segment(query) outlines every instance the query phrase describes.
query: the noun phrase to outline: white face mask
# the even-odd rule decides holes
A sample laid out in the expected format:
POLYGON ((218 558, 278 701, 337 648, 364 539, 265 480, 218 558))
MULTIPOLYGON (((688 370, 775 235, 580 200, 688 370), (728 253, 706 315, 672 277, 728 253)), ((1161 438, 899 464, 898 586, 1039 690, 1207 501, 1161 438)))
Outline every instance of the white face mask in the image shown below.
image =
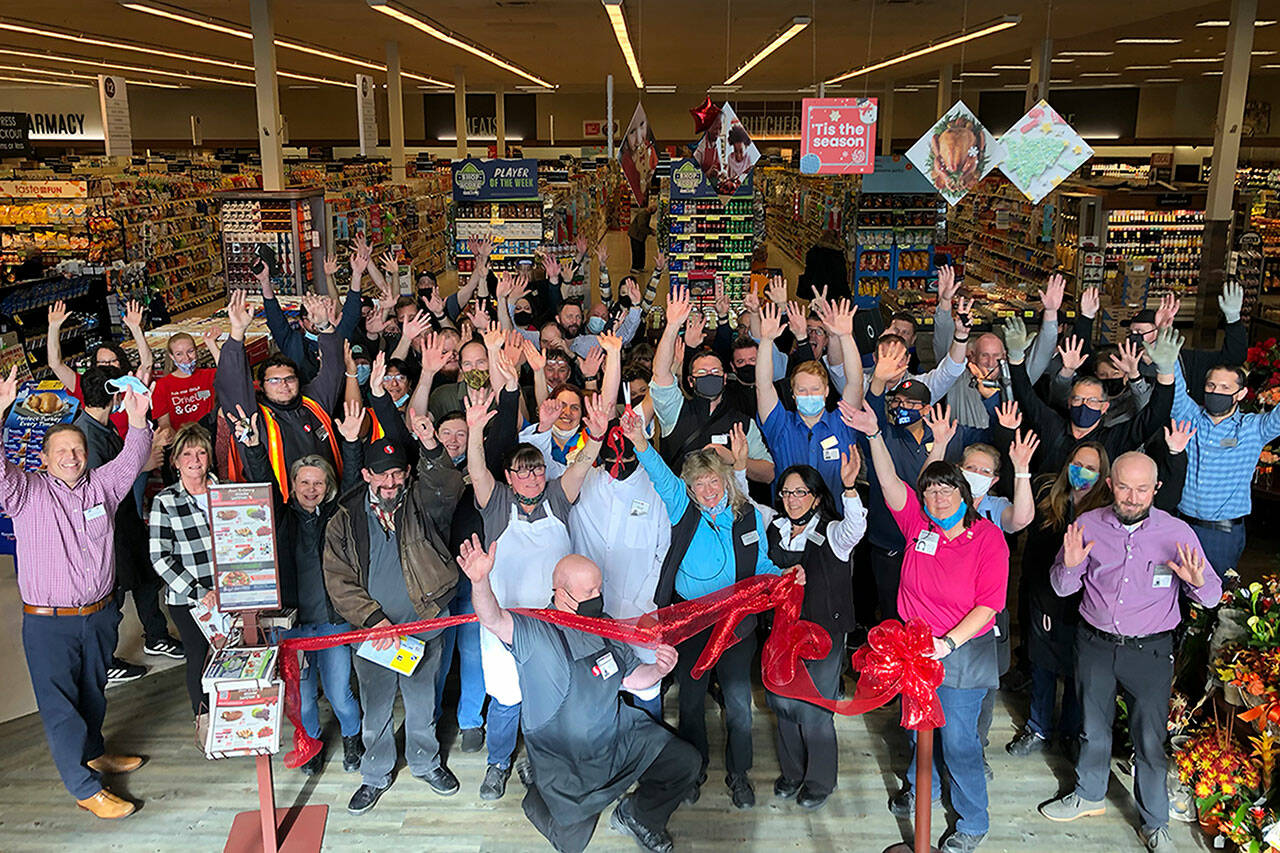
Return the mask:
POLYGON ((555 439, 561 442, 565 442, 577 435, 579 429, 565 430, 553 426, 551 432, 555 439))
POLYGON ((987 493, 994 483, 996 478, 962 469, 962 473, 969 484, 973 499, 975 503, 980 501, 987 493))

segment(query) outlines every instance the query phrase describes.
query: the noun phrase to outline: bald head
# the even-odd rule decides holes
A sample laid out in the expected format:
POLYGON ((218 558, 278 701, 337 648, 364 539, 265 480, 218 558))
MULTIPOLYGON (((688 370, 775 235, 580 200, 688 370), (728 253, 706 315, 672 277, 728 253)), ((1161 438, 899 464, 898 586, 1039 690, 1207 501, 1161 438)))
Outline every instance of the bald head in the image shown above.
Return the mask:
POLYGON ((581 555, 570 554, 560 560, 555 566, 552 579, 554 591, 553 601, 556 609, 572 613, 576 612, 578 603, 601 595, 602 577, 599 567, 589 558, 581 555))
POLYGON ((967 350, 967 359, 979 369, 984 377, 994 376, 998 368, 999 361, 1005 357, 1005 347, 1003 342, 997 335, 988 332, 981 335, 970 343, 967 350))
POLYGON ((1112 464, 1108 481, 1115 496, 1114 510, 1117 517, 1123 524, 1135 524, 1148 516, 1159 484, 1157 466, 1152 458, 1140 452, 1132 451, 1120 455, 1112 464))

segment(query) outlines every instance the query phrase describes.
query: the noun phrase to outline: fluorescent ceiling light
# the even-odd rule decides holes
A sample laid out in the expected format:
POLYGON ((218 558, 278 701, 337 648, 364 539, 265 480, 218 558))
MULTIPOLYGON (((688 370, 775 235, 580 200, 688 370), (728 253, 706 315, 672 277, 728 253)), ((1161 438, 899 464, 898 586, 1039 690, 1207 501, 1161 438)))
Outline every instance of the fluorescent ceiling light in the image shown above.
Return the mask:
POLYGON ((1173 66, 1167 64, 1161 65, 1137 65, 1125 66, 1124 70, 1160 70, 1169 69, 1173 66))
POLYGON ((1030 63, 1020 65, 1011 65, 999 64, 991 66, 993 70, 1010 70, 1015 71, 1030 70, 1030 63))
POLYGON ((292 72, 277 70, 277 76, 284 78, 300 80, 344 87, 351 88, 355 88, 355 83, 341 80, 292 72))
POLYGON ((1075 62, 1073 58, 1061 56, 1051 58, 1051 63, 1070 63, 1075 62))
POLYGON ((553 84, 529 72, 498 55, 446 29, 435 21, 412 10, 395 0, 366 0, 369 6, 374 10, 415 28, 436 39, 470 53, 479 58, 496 66, 543 86, 554 88, 553 84))
POLYGON ((1275 54, 1277 52, 1274 50, 1253 50, 1251 55, 1256 56, 1270 56, 1275 54))
POLYGON ((1073 82, 1068 78, 1066 79, 1051 79, 1050 82, 1052 84, 1065 84, 1073 82))
POLYGON ((201 56, 197 54, 167 50, 134 43, 101 38, 89 35, 64 32, 53 30, 14 19, 0 19, 0 30, 55 39, 161 56, 186 62, 194 62, 245 71, 253 71, 253 66, 234 61, 201 56))
POLYGON ((1106 50, 1068 50, 1059 52, 1058 56, 1071 57, 1101 57, 1114 55, 1114 51, 1106 50))
POLYGON ((1220 76, 1224 73, 1221 71, 1205 71, 1207 72, 1202 72, 1202 76, 1220 76))
POLYGON ((644 89, 644 83, 630 39, 622 7, 622 0, 602 0, 604 6, 615 36, 616 41, 624 57, 635 86, 639 89, 644 89))
POLYGON ((977 71, 968 71, 960 73, 959 77, 996 77, 1000 76, 999 72, 993 71, 989 72, 977 71))
POLYGON ((515 87, 518 91, 533 93, 538 93, 555 92, 554 88, 544 86, 526 85, 519 85, 515 87))
POLYGON ((56 80, 42 79, 36 79, 8 76, 0 76, 0 81, 36 85, 56 86, 65 87, 87 87, 96 85, 96 83, 82 82, 84 83, 76 83, 56 80))
POLYGON ((0 55, 18 56, 47 62, 66 63, 91 66, 95 68, 137 72, 142 74, 169 77, 253 88, 255 83, 246 81, 220 77, 215 77, 185 72, 178 72, 149 67, 131 65, 59 55, 55 55, 4 48, 0 48, 0 55))
POLYGON ((1183 78, 1166 77, 1168 78, 1149 78, 1144 82, 1149 83, 1179 83, 1183 82, 1183 78))
POLYGON ((950 35, 944 36, 939 40, 911 50, 886 60, 850 70, 825 81, 829 85, 855 76, 864 75, 883 68, 898 64, 1011 28, 1019 24, 1021 19, 1019 15, 1006 15, 980 24, 971 30, 958 32, 950 35))
POLYGON ((1122 76, 1120 72, 1083 72, 1078 76, 1083 77, 1117 77, 1122 76))
POLYGON ((722 84, 718 85, 709 86, 707 92, 715 92, 730 93, 739 91, 742 87, 741 85, 729 85, 722 84))
MULTIPOLYGON (((811 19, 807 16, 795 16, 780 29, 770 40, 742 65, 725 81, 725 85, 733 84, 754 67, 778 49, 805 29, 811 24, 811 19)), ((605 0, 607 7, 612 0, 605 0)))
POLYGON ((1182 43, 1183 39, 1174 37, 1124 37, 1116 40, 1116 44, 1157 44, 1161 45, 1182 43))
POLYGON ((654 84, 650 84, 645 87, 645 91, 649 93, 660 94, 667 94, 676 92, 677 88, 677 85, 665 84, 660 85, 654 84))
MULTIPOLYGON (((1224 28, 1229 26, 1230 21, 1223 19, 1212 19, 1198 22, 1196 27, 1220 27, 1224 28)), ((1255 20, 1255 27, 1263 27, 1276 24, 1277 20, 1263 19, 1255 20)))
POLYGON ((1225 57, 1217 56, 1215 57, 1186 57, 1174 58, 1169 61, 1172 63, 1182 64, 1199 63, 1222 63, 1225 57))

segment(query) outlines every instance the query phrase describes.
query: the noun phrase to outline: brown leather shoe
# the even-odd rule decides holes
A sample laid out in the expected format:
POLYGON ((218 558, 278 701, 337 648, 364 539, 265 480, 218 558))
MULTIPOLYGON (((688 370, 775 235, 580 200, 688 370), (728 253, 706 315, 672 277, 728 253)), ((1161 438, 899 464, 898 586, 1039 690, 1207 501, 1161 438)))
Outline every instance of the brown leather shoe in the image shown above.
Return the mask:
POLYGON ((108 774, 122 774, 131 772, 143 765, 143 758, 135 756, 104 754, 86 763, 88 767, 99 773, 108 774))
POLYGON ((128 816, 136 810, 134 804, 124 800, 104 789, 88 799, 77 800, 78 807, 90 812, 100 819, 120 819, 128 816))

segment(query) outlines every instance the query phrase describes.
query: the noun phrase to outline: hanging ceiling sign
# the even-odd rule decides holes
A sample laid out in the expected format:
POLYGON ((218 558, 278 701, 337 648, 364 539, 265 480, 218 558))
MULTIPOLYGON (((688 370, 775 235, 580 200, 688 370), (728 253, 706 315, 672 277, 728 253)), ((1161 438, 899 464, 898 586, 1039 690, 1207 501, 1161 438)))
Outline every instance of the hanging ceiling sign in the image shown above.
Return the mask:
POLYGON ((534 159, 497 159, 483 160, 469 158, 452 163, 453 185, 453 198, 458 201, 514 199, 530 199, 538 197, 538 161, 534 159))
POLYGON ((802 140, 800 170, 803 174, 865 174, 874 171, 875 134, 877 118, 877 98, 815 98, 804 99, 802 107, 802 140))

